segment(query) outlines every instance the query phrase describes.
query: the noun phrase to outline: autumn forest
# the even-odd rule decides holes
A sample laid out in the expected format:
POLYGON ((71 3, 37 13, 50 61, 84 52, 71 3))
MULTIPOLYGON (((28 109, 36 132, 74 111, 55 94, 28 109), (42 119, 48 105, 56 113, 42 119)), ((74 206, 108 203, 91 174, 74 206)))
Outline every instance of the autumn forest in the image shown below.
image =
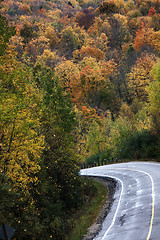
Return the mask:
POLYGON ((80 166, 84 164, 102 163, 110 159, 149 160, 160 158, 160 0, 154 0, 107 0, 2 0, 0 4, 0 117, 0 223, 6 222, 16 229, 15 239, 20 240, 31 239, 47 239, 64 240, 72 227, 71 213, 82 206, 88 193, 93 194, 95 190, 92 185, 79 177, 80 166))

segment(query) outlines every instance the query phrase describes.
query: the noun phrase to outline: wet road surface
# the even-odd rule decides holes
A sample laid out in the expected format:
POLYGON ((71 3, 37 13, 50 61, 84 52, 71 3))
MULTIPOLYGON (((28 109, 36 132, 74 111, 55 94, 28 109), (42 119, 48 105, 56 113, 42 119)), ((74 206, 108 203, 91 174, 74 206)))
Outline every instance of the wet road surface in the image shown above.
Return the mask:
POLYGON ((130 162, 128 163, 114 164, 91 168, 81 170, 81 175, 95 176, 100 177, 107 177, 114 178, 117 182, 117 186, 114 198, 115 199, 111 209, 102 226, 102 229, 99 233, 93 240, 160 240, 160 164, 156 163, 146 162, 130 162))

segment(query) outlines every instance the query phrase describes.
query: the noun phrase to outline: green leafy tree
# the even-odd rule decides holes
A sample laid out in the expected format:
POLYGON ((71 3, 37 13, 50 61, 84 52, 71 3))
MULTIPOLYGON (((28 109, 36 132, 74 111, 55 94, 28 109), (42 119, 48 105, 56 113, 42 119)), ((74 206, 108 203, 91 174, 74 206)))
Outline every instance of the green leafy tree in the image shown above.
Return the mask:
POLYGON ((45 148, 43 153, 42 176, 43 181, 42 187, 44 190, 44 197, 39 205, 44 209, 42 216, 46 217, 48 213, 50 217, 46 219, 47 223, 47 230, 51 229, 55 236, 59 239, 64 239, 64 232, 61 231, 62 225, 62 219, 63 211, 68 211, 69 209, 76 208, 80 203, 80 181, 78 175, 79 168, 77 162, 74 150, 74 129, 76 125, 75 116, 71 103, 68 97, 63 95, 62 89, 59 85, 58 81, 53 75, 50 69, 51 68, 43 67, 38 62, 33 69, 33 75, 38 86, 43 93, 43 114, 41 118, 42 131, 45 137, 45 148), (50 213, 50 206, 56 214, 50 213), (45 205, 46 201, 48 202, 49 208, 45 205), (57 208, 59 209, 59 213, 57 212, 57 208))
POLYGON ((147 89, 149 102, 149 112, 152 118, 152 123, 154 131, 158 132, 159 134, 160 130, 160 62, 158 62, 154 67, 151 73, 152 79, 153 77, 153 82, 151 83, 147 89))
POLYGON ((34 33, 33 26, 27 23, 25 24, 24 25, 20 32, 20 36, 24 38, 23 39, 24 43, 26 43, 30 41, 34 35, 34 33))

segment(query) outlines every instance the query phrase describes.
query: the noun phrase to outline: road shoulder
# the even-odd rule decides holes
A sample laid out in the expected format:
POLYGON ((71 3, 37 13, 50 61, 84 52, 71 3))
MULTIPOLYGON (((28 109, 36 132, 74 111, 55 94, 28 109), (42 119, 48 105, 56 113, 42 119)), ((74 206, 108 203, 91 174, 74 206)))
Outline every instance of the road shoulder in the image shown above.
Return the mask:
POLYGON ((95 222, 92 226, 88 228, 88 232, 87 233, 83 238, 82 240, 93 240, 94 237, 98 234, 102 227, 102 224, 103 222, 110 210, 114 200, 114 196, 116 187, 116 181, 112 179, 107 177, 108 178, 100 177, 90 177, 88 178, 93 179, 99 182, 105 186, 108 190, 108 194, 105 205, 104 205, 99 214, 95 222))

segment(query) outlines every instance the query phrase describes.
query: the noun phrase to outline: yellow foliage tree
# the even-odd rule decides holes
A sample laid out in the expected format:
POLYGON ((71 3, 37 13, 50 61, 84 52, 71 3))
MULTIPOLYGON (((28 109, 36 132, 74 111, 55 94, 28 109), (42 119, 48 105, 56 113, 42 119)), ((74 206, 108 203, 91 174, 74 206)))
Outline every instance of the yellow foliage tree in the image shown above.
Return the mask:
POLYGON ((151 80, 150 75, 151 70, 153 66, 156 62, 157 60, 154 54, 142 54, 140 58, 137 60, 136 65, 132 67, 131 71, 127 76, 128 84, 130 93, 133 99, 134 97, 138 98, 138 99, 143 101, 147 100, 147 95, 148 95, 146 91, 146 86, 148 86, 151 80))
POLYGON ((40 159, 43 147, 43 137, 40 133, 40 120, 41 112, 39 106, 40 106, 41 96, 32 81, 29 72, 24 67, 15 60, 12 50, 8 51, 4 56, 0 58, 0 90, 1 94, 0 99, 0 147, 1 145, 0 154, 0 170, 2 174, 7 174, 12 182, 15 189, 20 189, 26 192, 28 191, 37 183, 38 179, 36 175, 40 169, 40 159))

